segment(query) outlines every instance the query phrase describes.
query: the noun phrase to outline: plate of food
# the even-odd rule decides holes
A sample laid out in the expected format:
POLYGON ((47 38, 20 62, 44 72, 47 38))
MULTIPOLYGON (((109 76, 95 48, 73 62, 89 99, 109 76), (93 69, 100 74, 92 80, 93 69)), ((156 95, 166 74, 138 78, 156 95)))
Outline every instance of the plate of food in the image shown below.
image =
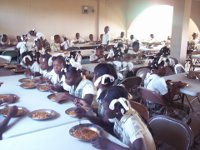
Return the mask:
POLYGON ((90 142, 91 141, 102 135, 102 130, 99 126, 92 124, 86 123, 88 124, 80 124, 73 127, 69 130, 70 135, 82 141, 90 142))
POLYGON ((45 84, 41 84, 37 86, 37 88, 39 91, 46 92, 50 90, 51 88, 50 89, 49 85, 45 84))
POLYGON ((5 63, 0 63, 0 67, 3 67, 9 64, 5 63))
POLYGON ((36 87, 35 83, 33 82, 25 82, 20 85, 22 88, 28 89, 32 89, 36 87))
POLYGON ((27 82, 33 82, 32 79, 28 78, 24 78, 17 80, 22 83, 27 82))
POLYGON ((24 73, 26 71, 24 69, 20 68, 14 68, 16 69, 11 69, 12 72, 17 73, 24 73))
POLYGON ((8 64, 4 66, 4 68, 9 69, 13 69, 17 68, 17 65, 13 64, 8 64))
POLYGON ((77 108, 78 107, 70 107, 72 108, 68 108, 65 112, 66 114, 72 117, 77 117, 77 115, 75 111, 77 108))
POLYGON ((47 98, 53 101, 56 101, 56 95, 54 93, 49 95, 48 94, 47 98))
MULTIPOLYGON (((17 106, 18 108, 17 112, 14 117, 20 117, 25 115, 29 112, 28 111, 25 107, 21 107, 17 106)), ((7 116, 9 111, 9 107, 5 107, 2 109, 0 109, 0 114, 5 115, 3 116, 7 116)))
POLYGON ((7 104, 11 103, 15 103, 18 99, 19 101, 19 97, 17 95, 13 94, 0 94, 0 100, 3 100, 3 103, 9 103, 7 104))
POLYGON ((40 120, 38 121, 42 120, 45 120, 54 119, 58 117, 59 115, 56 111, 49 109, 38 109, 40 110, 36 110, 29 113, 29 117, 35 120, 40 120))

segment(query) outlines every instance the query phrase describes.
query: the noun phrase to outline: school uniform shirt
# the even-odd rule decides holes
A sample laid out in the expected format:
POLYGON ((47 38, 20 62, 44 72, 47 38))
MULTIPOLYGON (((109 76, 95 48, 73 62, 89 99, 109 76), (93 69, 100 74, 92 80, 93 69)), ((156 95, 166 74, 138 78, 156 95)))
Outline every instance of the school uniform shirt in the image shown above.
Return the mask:
POLYGON ((92 82, 90 80, 86 79, 83 78, 80 82, 76 88, 76 90, 74 86, 71 86, 70 91, 69 89, 69 94, 70 94, 77 97, 82 98, 86 97, 84 96, 88 94, 96 95, 96 91, 94 86, 92 82))
POLYGON ((168 93, 168 90, 167 85, 164 78, 157 75, 158 74, 153 74, 147 73, 146 77, 144 81, 144 87, 145 87, 150 90, 155 92, 161 95, 164 95, 168 93))
POLYGON ((25 52, 27 51, 27 49, 26 42, 22 41, 23 42, 19 42, 16 46, 17 50, 18 48, 20 52, 20 55, 25 52))
POLYGON ((59 76, 54 70, 53 68, 51 71, 46 74, 48 75, 46 75, 49 80, 50 78, 51 83, 55 85, 58 84, 62 85, 63 83, 63 76, 65 75, 61 76, 61 79, 59 76))
POLYGON ((63 50, 67 50, 70 46, 70 44, 68 40, 63 42, 62 41, 61 46, 65 49, 63 50))
POLYGON ((144 146, 149 150, 156 150, 156 147, 152 136, 150 132, 147 127, 138 114, 135 110, 131 108, 131 109, 124 114, 120 120, 118 120, 116 119, 114 123, 114 129, 113 127, 114 132, 119 138, 123 143, 130 146, 134 141, 140 138, 142 138, 144 141, 144 146))
POLYGON ((40 69, 39 73, 44 77, 48 77, 48 72, 45 68, 45 70, 40 69))
POLYGON ((63 88, 65 91, 69 91, 71 88, 71 86, 66 83, 65 80, 65 76, 63 75, 61 79, 62 84, 61 84, 63 88))
POLYGON ((40 68, 39 64, 35 61, 29 68, 31 72, 40 72, 40 68))
POLYGON ((103 34, 102 41, 102 45, 107 45, 108 43, 109 40, 110 42, 110 37, 109 33, 105 33, 107 34, 103 34))
POLYGON ((60 43, 51 43, 51 50, 52 52, 56 52, 60 50, 60 43))

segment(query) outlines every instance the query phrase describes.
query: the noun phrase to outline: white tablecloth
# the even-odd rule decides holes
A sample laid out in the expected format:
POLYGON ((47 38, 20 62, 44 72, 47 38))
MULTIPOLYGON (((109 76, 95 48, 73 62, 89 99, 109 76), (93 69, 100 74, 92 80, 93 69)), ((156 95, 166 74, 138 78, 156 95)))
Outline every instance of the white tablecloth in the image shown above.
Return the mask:
POLYGON ((18 82, 19 79, 24 78, 24 75, 13 75, 15 76, 4 77, 0 77, 0 82, 4 82, 4 83, 0 88, 0 93, 3 94, 12 93, 18 95, 20 98, 18 102, 12 105, 14 105, 26 107, 29 111, 33 111, 39 109, 52 109, 59 113, 60 115, 57 119, 51 120, 41 121, 37 121, 33 120, 27 116, 20 118, 15 118, 11 119, 10 124, 10 125, 14 123, 15 124, 9 128, 3 135, 3 139, 21 135, 34 132, 37 131, 46 129, 72 122, 77 121, 77 119, 69 116, 64 113, 66 109, 74 106, 74 104, 70 102, 62 103, 64 104, 59 104, 48 99, 47 96, 52 93, 48 92, 41 92, 36 89, 24 89, 19 86, 21 82, 18 82))
MULTIPOLYGON (((69 133, 70 128, 71 128, 79 123, 77 122, 73 123, 71 123, 64 125, 45 130, 24 135, 13 138, 7 139, 0 141, 0 149, 3 150, 15 150, 13 149, 20 150, 97 150, 90 143, 86 142, 79 141, 79 140, 71 136, 69 133)), ((121 145, 125 145, 118 140, 112 136, 106 133, 103 134, 108 137, 108 139, 117 143, 121 145)))
POLYGON ((190 79, 186 77, 185 73, 181 73, 179 74, 175 74, 168 76, 163 77, 166 79, 164 80, 180 81, 187 83, 188 83, 188 86, 185 87, 180 89, 180 92, 189 96, 194 96, 194 97, 199 95, 200 93, 200 81, 196 79, 190 79))

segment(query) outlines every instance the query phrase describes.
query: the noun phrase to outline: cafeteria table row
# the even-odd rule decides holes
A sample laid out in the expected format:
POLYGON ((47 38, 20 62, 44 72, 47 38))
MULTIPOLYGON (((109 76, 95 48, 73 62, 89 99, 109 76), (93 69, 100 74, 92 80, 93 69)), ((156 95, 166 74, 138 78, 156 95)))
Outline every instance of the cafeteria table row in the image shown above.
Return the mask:
POLYGON ((0 82, 3 82, 3 84, 0 88, 0 94, 16 94, 19 98, 19 99, 16 103, 12 104, 17 106, 24 107, 30 112, 40 109, 50 109, 55 111, 59 114, 57 118, 50 120, 38 121, 34 120, 27 115, 22 117, 14 118, 9 122, 9 128, 3 135, 3 139, 14 137, 46 129, 58 126, 77 121, 77 118, 75 118, 71 117, 66 114, 65 115, 65 110, 71 107, 75 107, 73 103, 68 101, 68 102, 61 104, 59 104, 47 98, 47 96, 51 94, 50 92, 42 92, 37 89, 25 89, 20 86, 21 83, 17 80, 24 78, 25 78, 25 75, 14 75, 12 76, 8 76, 0 77, 0 82))
POLYGON ((192 105, 190 105, 193 101, 197 99, 200 102, 199 96, 200 92, 200 80, 198 79, 192 79, 188 78, 186 74, 188 73, 178 73, 180 74, 175 74, 163 77, 165 78, 165 80, 179 81, 187 83, 187 86, 184 87, 180 89, 180 93, 181 93, 187 96, 191 96, 192 98, 191 102, 188 101, 190 106, 193 112, 193 108, 192 105))
MULTIPOLYGON (((69 132, 70 129, 78 124, 78 121, 74 122, 63 125, 51 128, 52 129, 47 129, 40 131, 20 136, 0 141, 0 149, 5 150, 10 150, 14 149, 21 150, 64 150, 70 149, 79 150, 95 150, 96 148, 92 146, 91 142, 87 142, 81 141, 76 138, 71 136, 69 132)), ((110 140, 123 146, 127 147, 117 139, 111 135, 104 131, 103 130, 101 135, 106 137, 110 140)), ((81 121, 81 123, 85 123, 83 122, 81 121)))

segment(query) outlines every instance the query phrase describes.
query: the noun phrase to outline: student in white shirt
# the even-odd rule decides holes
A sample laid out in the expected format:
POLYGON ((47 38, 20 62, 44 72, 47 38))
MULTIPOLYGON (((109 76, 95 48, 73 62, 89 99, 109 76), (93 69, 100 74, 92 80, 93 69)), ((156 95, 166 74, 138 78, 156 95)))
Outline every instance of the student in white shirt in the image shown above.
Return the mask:
POLYGON ((33 29, 29 31, 29 35, 34 37, 34 40, 41 39, 39 40, 44 40, 45 38, 43 33, 39 32, 38 32, 34 29, 33 29))
POLYGON ((40 71, 40 67, 37 61, 35 61, 33 56, 31 52, 24 52, 22 55, 22 59, 20 64, 24 67, 26 68, 25 74, 28 76, 32 75, 35 76, 41 73, 39 73, 40 71))
POLYGON ((91 142, 94 147, 98 149, 105 149, 124 150, 128 149, 133 150, 133 149, 140 150, 156 150, 156 146, 155 145, 154 140, 149 130, 137 112, 137 111, 132 108, 131 107, 127 99, 128 97, 128 92, 121 86, 112 86, 105 92, 103 100, 104 116, 104 120, 111 123, 114 123, 113 131, 115 136, 128 147, 121 146, 116 143, 109 140, 105 137, 99 137, 91 142))
POLYGON ((56 52, 60 50, 61 50, 61 40, 60 35, 57 34, 53 36, 53 43, 51 43, 51 50, 52 52, 56 52))
POLYGON ((60 45, 62 50, 66 50, 70 47, 70 43, 67 37, 64 37, 63 40, 64 40, 60 45))
POLYGON ((93 63, 105 61, 104 50, 105 48, 102 46, 100 46, 96 48, 95 53, 94 51, 92 55, 90 55, 90 59, 89 59, 91 63, 93 63))
POLYGON ((45 55, 41 55, 39 59, 40 70, 40 74, 45 78, 49 77, 48 76, 48 74, 52 69, 52 64, 51 60, 52 62, 51 58, 52 59, 51 55, 47 54, 43 54, 45 55))
POLYGON ((23 41, 23 37, 19 37, 18 40, 18 42, 16 46, 16 49, 19 50, 21 56, 24 52, 28 51, 26 44, 26 41, 23 41))
POLYGON ((73 40, 72 41, 73 44, 77 44, 82 43, 85 41, 81 38, 80 33, 76 33, 75 35, 75 39, 73 40))
POLYGON ((59 93, 56 94, 56 101, 59 102, 63 100, 70 100, 77 104, 77 101, 84 101, 87 105, 91 105, 95 95, 96 95, 96 91, 94 87, 92 82, 89 80, 82 77, 81 72, 80 70, 70 65, 65 69, 65 81, 67 84, 68 85, 72 87, 69 90, 69 92, 59 93))
POLYGON ((106 46, 109 45, 110 39, 109 30, 109 26, 105 26, 104 31, 104 33, 102 39, 102 43, 101 44, 106 46))

